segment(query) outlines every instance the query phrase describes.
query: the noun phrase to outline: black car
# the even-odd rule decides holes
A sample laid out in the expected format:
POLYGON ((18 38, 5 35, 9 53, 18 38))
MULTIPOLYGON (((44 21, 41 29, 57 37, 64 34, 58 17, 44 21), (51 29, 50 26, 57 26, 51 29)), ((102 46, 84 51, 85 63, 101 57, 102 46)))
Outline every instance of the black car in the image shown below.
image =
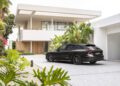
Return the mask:
POLYGON ((74 44, 67 44, 63 45, 56 50, 57 51, 52 52, 48 52, 46 55, 46 57, 47 61, 51 62, 56 61, 64 61, 62 60, 66 61, 70 61, 75 64, 80 64, 84 62, 90 62, 91 64, 95 64, 96 62, 104 59, 103 52, 100 48, 97 47, 93 44, 78 44, 80 45, 74 44))

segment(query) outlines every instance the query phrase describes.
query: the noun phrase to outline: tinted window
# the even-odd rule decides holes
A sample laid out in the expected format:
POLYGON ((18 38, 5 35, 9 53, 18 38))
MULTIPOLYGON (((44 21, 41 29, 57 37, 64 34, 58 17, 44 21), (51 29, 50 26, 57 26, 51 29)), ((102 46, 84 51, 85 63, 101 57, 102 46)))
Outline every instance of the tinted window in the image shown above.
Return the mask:
POLYGON ((86 46, 76 45, 69 45, 68 47, 67 45, 67 50, 80 49, 84 49, 85 47, 86 46))

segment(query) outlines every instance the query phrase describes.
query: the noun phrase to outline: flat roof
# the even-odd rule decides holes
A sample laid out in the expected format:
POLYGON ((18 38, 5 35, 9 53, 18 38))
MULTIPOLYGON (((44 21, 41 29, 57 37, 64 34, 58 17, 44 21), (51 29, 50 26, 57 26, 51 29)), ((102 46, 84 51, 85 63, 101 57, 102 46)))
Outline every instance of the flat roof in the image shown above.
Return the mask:
POLYGON ((93 26, 96 27, 100 28, 107 27, 115 25, 120 24, 120 13, 115 15, 114 15, 100 20, 95 22, 93 22, 93 26))
POLYGON ((23 4, 19 4, 17 8, 16 21, 16 22, 23 19, 27 18, 29 16, 34 15, 32 16, 37 16, 37 18, 40 16, 48 17, 49 16, 54 18, 55 16, 55 18, 58 17, 65 18, 63 17, 71 18, 73 20, 77 20, 75 21, 83 20, 81 21, 92 19, 100 16, 101 14, 101 12, 100 11, 86 10, 81 9, 67 8, 57 7, 43 6, 31 5, 23 4), (26 15, 28 16, 25 16, 26 15))

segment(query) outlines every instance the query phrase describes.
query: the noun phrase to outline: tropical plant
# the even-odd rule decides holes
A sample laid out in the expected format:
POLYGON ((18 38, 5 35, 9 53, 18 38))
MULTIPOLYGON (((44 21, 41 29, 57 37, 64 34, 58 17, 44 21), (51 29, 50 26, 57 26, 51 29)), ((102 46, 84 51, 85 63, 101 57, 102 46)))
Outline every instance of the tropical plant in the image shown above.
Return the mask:
POLYGON ((30 81, 26 81, 24 86, 38 86, 38 84, 33 81, 28 82, 30 81))
POLYGON ((8 9, 10 4, 13 4, 9 1, 11 0, 0 0, 0 19, 4 19, 4 14, 8 13, 8 9))
POLYGON ((51 51, 56 49, 62 45, 64 43, 81 44, 79 43, 84 44, 89 43, 90 38, 90 34, 91 36, 93 34, 93 30, 90 25, 91 24, 80 23, 80 25, 76 24, 70 25, 67 29, 63 35, 59 36, 55 36, 54 40, 53 38, 50 44, 49 49, 51 51))
POLYGON ((17 84, 24 85, 24 81, 23 81, 19 79, 21 75, 25 74, 27 73, 20 73, 20 71, 16 70, 15 70, 14 66, 13 66, 7 62, 3 60, 0 60, 0 81, 4 82, 0 84, 4 84, 6 86, 13 85, 17 84))
POLYGON ((79 27, 79 28, 81 31, 81 38, 80 36, 81 40, 81 43, 88 43, 90 38, 90 35, 92 35, 94 31, 93 30, 91 27, 91 24, 90 23, 86 24, 85 23, 81 23, 79 27))
POLYGON ((0 35, 3 35, 5 28, 5 24, 0 18, 0 35))
POLYGON ((15 67, 15 69, 20 70, 26 69, 25 68, 25 67, 30 65, 30 63, 26 58, 22 57, 20 57, 20 53, 16 50, 12 49, 7 50, 5 51, 6 55, 7 56, 3 56, 3 57, 7 62, 15 67))
POLYGON ((49 51, 53 51, 57 49, 57 48, 61 46, 64 41, 64 40, 63 36, 58 36, 56 34, 54 40, 53 38, 50 44, 49 51))
POLYGON ((4 17, 3 21, 5 22, 5 32, 3 36, 4 38, 8 39, 9 34, 13 33, 12 32, 12 29, 15 24, 14 21, 15 16, 13 14, 9 14, 9 15, 4 17))
POLYGON ((81 32, 79 28, 79 25, 75 24, 74 24, 70 26, 69 27, 64 34, 65 38, 65 41, 68 43, 79 44, 81 41, 80 36, 81 38, 81 32))
POLYGON ((1 57, 0 60, 0 79, 5 85, 6 86, 12 83, 14 84, 19 83, 17 84, 22 84, 22 86, 24 86, 25 83, 21 80, 19 79, 20 77, 25 75, 27 72, 22 72, 23 69, 25 69, 25 67, 29 65, 29 61, 28 63, 27 59, 20 57, 19 52, 15 50, 6 50, 5 54, 7 55, 1 57))
POLYGON ((50 69, 50 70, 47 71, 45 66, 44 68, 41 72, 39 69, 37 71, 33 70, 34 72, 34 76, 37 77, 42 84, 41 86, 49 86, 59 84, 61 86, 68 86, 68 82, 66 81, 70 80, 70 78, 68 74, 68 72, 67 72, 61 68, 57 68, 53 70, 53 65, 50 69))

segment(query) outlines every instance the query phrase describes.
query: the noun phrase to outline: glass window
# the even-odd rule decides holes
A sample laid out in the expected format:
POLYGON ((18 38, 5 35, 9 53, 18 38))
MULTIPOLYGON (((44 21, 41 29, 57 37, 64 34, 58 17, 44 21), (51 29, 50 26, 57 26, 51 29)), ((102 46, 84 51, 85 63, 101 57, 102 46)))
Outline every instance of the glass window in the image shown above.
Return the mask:
POLYGON ((49 30, 50 28, 50 22, 46 21, 43 21, 42 24, 42 30, 49 30))

